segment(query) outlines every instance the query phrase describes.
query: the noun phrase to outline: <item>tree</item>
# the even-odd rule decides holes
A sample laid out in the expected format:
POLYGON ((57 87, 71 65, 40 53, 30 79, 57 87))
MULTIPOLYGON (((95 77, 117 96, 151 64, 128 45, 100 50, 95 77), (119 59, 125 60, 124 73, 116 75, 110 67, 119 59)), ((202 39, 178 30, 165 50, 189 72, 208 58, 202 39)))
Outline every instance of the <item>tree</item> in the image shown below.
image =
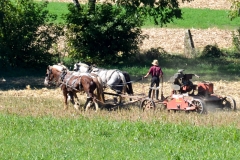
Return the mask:
MULTIPOLYGON (((230 13, 229 11, 229 16, 231 20, 235 18, 240 17, 240 1, 232 0, 230 0, 232 4, 231 9, 230 13)), ((232 35, 233 39, 232 37, 233 44, 235 48, 235 49, 238 53, 239 55, 240 51, 240 27, 234 32, 232 32, 232 35)))
MULTIPOLYGON (((180 10, 179 5, 179 4, 178 0, 113 0, 113 2, 117 3, 117 4, 126 8, 130 14, 134 14, 137 16, 145 19, 146 18, 152 18, 154 21, 156 25, 160 25, 162 26, 172 21, 173 21, 174 18, 182 18, 181 8, 180 10)), ((189 2, 194 0, 182 0, 182 2, 189 2)))
POLYGON ((35 66, 42 64, 46 65, 50 62, 51 58, 49 51, 52 45, 52 43, 56 41, 58 35, 57 34, 60 28, 50 23, 51 21, 56 19, 56 16, 50 14, 46 9, 48 3, 36 3, 31 0, 14 0, 10 1, 0 1, 0 66, 23 67, 35 66))
POLYGON ((230 0, 231 4, 232 4, 231 7, 231 12, 230 10, 229 15, 230 19, 233 19, 237 17, 240 17, 240 1, 232 0, 230 0))
MULTIPOLYGON (((71 49, 69 53, 70 56, 76 59, 91 63, 106 64, 116 64, 130 58, 139 52, 138 47, 146 36, 142 35, 141 27, 143 26, 146 18, 152 19, 156 25, 160 25, 162 26, 170 22, 175 18, 181 18, 182 14, 177 0, 162 0, 158 1, 152 0, 119 0, 117 1, 113 0, 114 3, 108 3, 98 4, 95 6, 96 0, 89 0, 88 6, 82 4, 80 10, 76 10, 73 5, 69 5, 69 9, 70 13, 65 16, 65 18, 68 28, 68 43, 71 49)), ((190 0, 182 0, 185 1, 192 1, 190 0)))

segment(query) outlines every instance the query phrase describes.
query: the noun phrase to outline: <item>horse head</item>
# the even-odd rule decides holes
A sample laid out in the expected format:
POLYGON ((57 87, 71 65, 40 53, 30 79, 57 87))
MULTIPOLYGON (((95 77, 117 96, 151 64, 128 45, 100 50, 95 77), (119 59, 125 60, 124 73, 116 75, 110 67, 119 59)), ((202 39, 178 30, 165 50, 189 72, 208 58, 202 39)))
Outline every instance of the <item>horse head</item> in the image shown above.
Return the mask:
POLYGON ((100 71, 100 69, 94 66, 91 66, 91 73, 98 74, 100 71))
POLYGON ((52 66, 49 65, 47 68, 47 69, 45 77, 44 84, 45 86, 49 85, 49 84, 53 79, 54 77, 52 73, 52 66))
POLYGON ((84 63, 78 62, 79 63, 75 63, 73 69, 75 71, 83 73, 88 73, 90 70, 90 66, 84 63))
POLYGON ((56 65, 50 66, 50 64, 47 68, 46 74, 45 78, 44 83, 45 86, 49 85, 51 83, 58 83, 60 82, 60 78, 66 73, 67 73, 67 69, 66 68, 62 66, 56 65))

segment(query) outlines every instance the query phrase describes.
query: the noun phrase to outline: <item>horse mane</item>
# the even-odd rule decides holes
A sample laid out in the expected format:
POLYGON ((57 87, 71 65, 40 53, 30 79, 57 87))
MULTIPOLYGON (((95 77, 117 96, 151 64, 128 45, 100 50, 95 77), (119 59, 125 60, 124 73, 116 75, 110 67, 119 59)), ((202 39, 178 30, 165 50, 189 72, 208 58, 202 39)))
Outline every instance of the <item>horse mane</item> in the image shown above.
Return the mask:
POLYGON ((84 63, 80 62, 77 64, 85 67, 88 67, 89 69, 89 65, 88 65, 84 63))
POLYGON ((52 67, 60 71, 65 71, 63 70, 68 71, 67 67, 63 65, 59 64, 55 65, 52 66, 52 67))

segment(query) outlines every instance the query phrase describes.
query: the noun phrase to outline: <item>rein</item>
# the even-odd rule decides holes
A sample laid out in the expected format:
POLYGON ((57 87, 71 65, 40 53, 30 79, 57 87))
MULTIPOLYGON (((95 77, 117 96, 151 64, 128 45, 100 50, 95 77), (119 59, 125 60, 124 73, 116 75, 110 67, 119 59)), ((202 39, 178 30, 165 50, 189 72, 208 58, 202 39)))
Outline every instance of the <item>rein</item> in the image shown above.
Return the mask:
MULTIPOLYGON (((134 83, 140 81, 144 79, 144 77, 142 77, 136 80, 132 81, 125 82, 128 83, 134 83)), ((125 86, 123 84, 121 85, 111 85, 114 86, 125 86)))

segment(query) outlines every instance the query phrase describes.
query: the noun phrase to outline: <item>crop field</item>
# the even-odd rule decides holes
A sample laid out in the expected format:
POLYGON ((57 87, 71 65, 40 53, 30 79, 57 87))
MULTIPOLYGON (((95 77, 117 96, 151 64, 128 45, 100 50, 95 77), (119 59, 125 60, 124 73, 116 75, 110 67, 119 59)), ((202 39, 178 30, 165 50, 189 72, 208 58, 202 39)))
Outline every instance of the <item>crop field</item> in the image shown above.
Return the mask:
MULTIPOLYGON (((166 159, 177 160, 184 159, 195 160, 202 159, 211 160, 240 159, 239 151, 240 135, 240 84, 238 75, 226 75, 222 80, 216 75, 214 81, 214 76, 217 70, 212 72, 211 67, 203 66, 201 73, 205 72, 213 74, 211 79, 214 86, 214 93, 221 96, 231 96, 236 100, 237 111, 230 111, 216 110, 203 114, 178 112, 174 113, 162 109, 159 103, 155 111, 143 111, 139 109, 140 102, 135 103, 111 110, 104 108, 96 112, 92 110, 86 112, 82 110, 77 110, 69 102, 69 108, 64 110, 62 90, 58 87, 47 87, 43 85, 45 73, 41 76, 35 77, 28 76, 22 77, 20 76, 0 77, 0 140, 1 138, 0 155, 1 159, 10 159, 14 160, 25 159, 45 159, 54 160, 69 159, 73 160, 77 159, 106 160, 111 159, 119 160, 126 159, 130 160, 155 159, 166 159)), ((143 50, 164 45, 165 50, 172 53, 179 53, 183 50, 183 46, 179 40, 183 35, 186 29, 149 28, 142 30, 151 37, 143 43, 143 50), (158 39, 165 36, 164 40, 158 39)), ((191 29, 194 36, 196 45, 200 48, 206 44, 213 43, 217 43, 220 48, 228 48, 231 44, 230 30, 227 30, 214 28, 204 29, 191 29)), ((231 5, 225 0, 218 1, 210 0, 196 0, 188 5, 182 7, 199 8, 228 9, 231 5)), ((150 77, 141 81, 133 83, 134 94, 140 94, 147 95, 150 82, 150 77)), ((165 97, 171 94, 170 82, 168 82, 170 74, 164 77, 163 90, 163 94, 165 97)), ((85 102, 87 96, 83 93, 78 93, 82 107, 85 102)), ((192 83, 196 84, 200 81, 209 79, 194 79, 192 83)), ((55 0, 55 2, 73 2, 70 0, 55 0)), ((189 69, 196 70, 196 66, 202 64, 198 64, 193 66, 188 66, 189 69)), ((138 78, 132 77, 132 81, 138 78)), ((168 70, 175 69, 174 67, 168 70)), ((113 97, 106 97, 110 99, 113 97)))

